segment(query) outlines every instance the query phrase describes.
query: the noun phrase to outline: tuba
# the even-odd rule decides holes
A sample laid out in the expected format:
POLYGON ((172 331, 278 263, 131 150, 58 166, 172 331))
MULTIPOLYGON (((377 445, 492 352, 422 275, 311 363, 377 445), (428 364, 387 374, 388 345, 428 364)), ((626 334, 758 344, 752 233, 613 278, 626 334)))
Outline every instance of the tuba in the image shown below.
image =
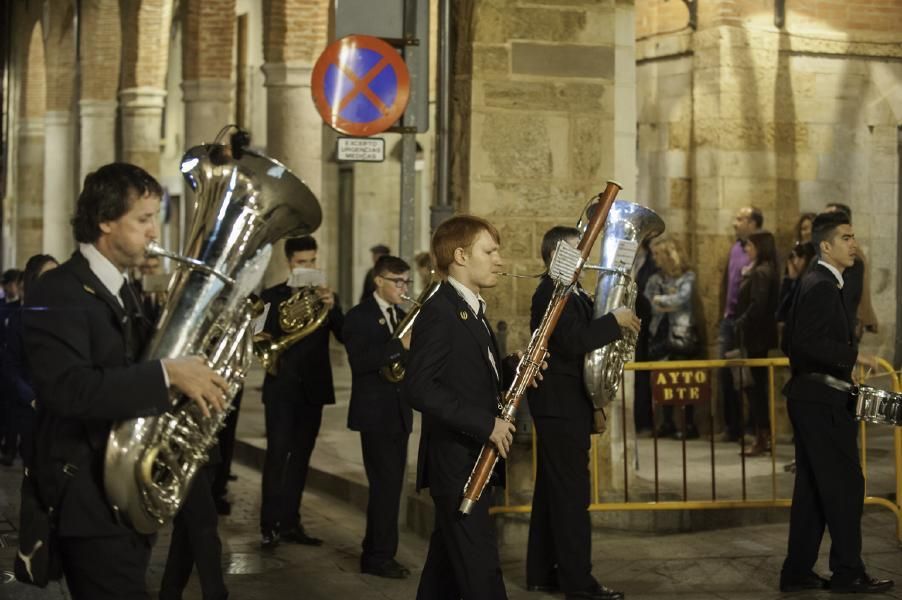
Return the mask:
MULTIPOLYGON (((279 162, 243 147, 248 142, 235 134, 231 145, 207 144, 192 148, 182 158, 181 171, 196 195, 194 217, 184 255, 171 253, 152 243, 147 251, 174 259, 178 266, 169 288, 168 299, 142 361, 199 354, 230 384, 225 397, 229 411, 252 359, 251 324, 259 312, 248 298, 261 281, 275 241, 290 235, 302 235, 315 231, 322 219, 318 201, 305 184, 279 162)), ((174 517, 184 500, 197 470, 208 460, 208 449, 214 445, 228 413, 228 409, 205 418, 195 403, 172 391, 172 409, 163 415, 116 422, 109 435, 104 462, 104 485, 109 502, 122 520, 140 533, 153 533, 174 517)))
MULTIPOLYGON (((277 376, 279 360, 283 352, 318 329, 328 317, 329 309, 317 294, 316 288, 312 286, 300 287, 291 297, 279 303, 278 310, 279 325, 286 334, 275 340, 267 333, 263 332, 253 338, 253 352, 257 357, 265 371, 272 376, 277 376)), ((256 310, 262 313, 263 309, 262 301, 257 301, 256 310)))
MULTIPOLYGON (((441 285, 441 280, 434 277, 429 283, 415 300, 406 296, 402 296, 405 300, 409 300, 413 305, 411 309, 400 322, 393 333, 391 340, 398 340, 405 336, 412 327, 418 313, 429 299, 434 295, 441 285)), ((403 380, 405 372, 404 366, 401 361, 395 361, 380 368, 380 373, 384 379, 392 383, 397 383, 403 380)))
MULTIPOLYGON (((619 200, 614 202, 602 235, 600 264, 594 268, 600 271, 597 283, 592 317, 597 318, 617 308, 625 306, 634 311, 638 289, 635 279, 637 267, 635 259, 640 245, 646 240, 661 234, 665 228, 663 220, 653 211, 640 205, 626 201, 619 200)), ((584 379, 587 392, 593 403, 593 430, 597 433, 604 431, 604 408, 616 398, 622 378, 624 364, 633 358, 637 341, 637 335, 625 329, 620 340, 586 354, 584 365, 584 379)))

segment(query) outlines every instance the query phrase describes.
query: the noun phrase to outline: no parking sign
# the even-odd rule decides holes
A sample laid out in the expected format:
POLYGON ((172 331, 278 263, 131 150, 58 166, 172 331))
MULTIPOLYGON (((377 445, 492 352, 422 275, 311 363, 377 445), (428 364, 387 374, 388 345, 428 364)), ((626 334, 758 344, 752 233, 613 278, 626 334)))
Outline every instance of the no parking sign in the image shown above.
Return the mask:
POLYGON ((335 41, 327 47, 314 66, 311 85, 313 98, 318 111, 325 122, 339 132, 354 136, 368 136, 384 132, 400 119, 406 109, 409 97, 410 79, 407 67, 397 50, 386 42, 376 37, 361 35, 350 35, 335 41))

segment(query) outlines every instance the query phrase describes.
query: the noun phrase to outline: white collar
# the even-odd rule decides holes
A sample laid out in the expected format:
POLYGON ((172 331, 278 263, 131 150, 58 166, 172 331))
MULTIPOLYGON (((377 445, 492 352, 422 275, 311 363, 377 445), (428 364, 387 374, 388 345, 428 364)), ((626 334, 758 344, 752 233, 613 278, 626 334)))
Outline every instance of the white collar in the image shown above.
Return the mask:
POLYGON ((80 243, 78 249, 88 262, 91 270, 94 274, 113 296, 118 299, 121 305, 122 300, 118 294, 123 284, 127 279, 125 273, 119 271, 111 261, 106 257, 92 244, 80 243))
POLYGON ((394 306, 381 297, 378 293, 374 291, 373 296, 379 308, 383 315, 390 319, 389 309, 394 306))
POLYGON ((844 282, 842 274, 837 268, 830 264, 822 260, 818 260, 818 264, 823 266, 829 270, 833 274, 836 279, 838 283, 838 287, 841 289, 843 288, 844 282))
POLYGON ((475 315, 479 316, 480 308, 481 306, 485 312, 486 302, 480 295, 475 294, 473 291, 451 276, 447 276, 447 280, 464 299, 475 315))

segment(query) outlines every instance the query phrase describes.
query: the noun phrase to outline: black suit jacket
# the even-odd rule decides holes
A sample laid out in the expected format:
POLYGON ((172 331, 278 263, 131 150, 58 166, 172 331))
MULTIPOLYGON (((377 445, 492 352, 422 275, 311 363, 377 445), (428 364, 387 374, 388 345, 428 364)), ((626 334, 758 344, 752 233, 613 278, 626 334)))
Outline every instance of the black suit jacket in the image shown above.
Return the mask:
POLYGON ((77 251, 69 261, 43 275, 29 293, 24 319, 27 360, 36 392, 38 411, 38 440, 35 464, 37 469, 60 470, 67 461, 79 467, 63 495, 60 513, 60 534, 66 536, 103 536, 125 534, 129 531, 117 521, 103 490, 103 459, 112 421, 163 414, 170 406, 163 371, 159 361, 135 362, 133 358, 143 346, 150 331, 142 328, 137 331, 140 339, 129 341, 125 312, 117 300, 93 274, 86 259, 77 251))
MULTIPOLYGON (((500 374, 503 368, 493 334, 476 316, 450 283, 444 282, 436 293, 423 307, 414 324, 408 364, 402 386, 402 399, 423 415, 417 472, 417 489, 429 488, 432 496, 460 495, 482 447, 493 431, 502 385, 496 376, 489 358, 490 350, 500 374)), ((500 484, 502 471, 500 460, 494 480, 500 484)))
MULTIPOLYGON (((311 404, 326 405, 335 403, 334 388, 329 350, 329 333, 333 333, 339 342, 343 342, 342 333, 344 318, 337 295, 335 302, 323 325, 285 351, 280 358, 277 375, 273 376, 267 373, 264 380, 263 401, 267 402, 274 398, 289 400, 302 400, 311 404)), ((292 296, 293 290, 283 283, 264 290, 261 295, 263 301, 270 304, 264 328, 275 340, 285 335, 279 323, 278 308, 280 303, 292 296)))
POLYGON ((786 344, 793 376, 787 385, 787 392, 790 398, 825 402, 844 401, 847 395, 799 376, 810 373, 824 373, 849 383, 858 352, 853 337, 853 327, 843 301, 843 296, 834 276, 826 267, 819 264, 803 276, 786 326, 790 336, 786 344))
MULTIPOLYGON (((593 320, 593 305, 588 296, 581 290, 571 294, 549 341, 548 369, 543 372, 543 380, 538 382, 538 388, 530 389, 528 394, 530 413, 534 416, 569 417, 583 417, 591 406, 591 400, 587 394, 584 383, 584 358, 586 353, 622 338, 621 329, 612 313, 593 320)), ((532 298, 530 328, 534 331, 538 328, 553 293, 554 283, 548 276, 543 276, 532 298)))
MULTIPOLYGON (((357 431, 393 433, 410 432, 412 428, 412 409, 400 398, 400 383, 390 383, 379 374, 380 368, 396 361, 404 361, 407 353, 398 339, 393 339, 376 299, 371 295, 347 313, 342 333, 352 372, 352 387, 348 418, 348 428, 357 431)), ((399 310, 399 321, 405 314, 399 310)))

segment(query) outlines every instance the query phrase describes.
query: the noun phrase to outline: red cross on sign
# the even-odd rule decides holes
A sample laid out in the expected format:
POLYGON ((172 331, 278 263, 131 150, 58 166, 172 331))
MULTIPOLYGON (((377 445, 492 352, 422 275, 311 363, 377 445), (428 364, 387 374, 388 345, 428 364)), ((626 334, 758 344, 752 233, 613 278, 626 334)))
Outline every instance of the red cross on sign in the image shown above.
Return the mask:
POLYGON ((351 35, 340 39, 329 45, 318 59, 313 69, 311 86, 313 98, 318 111, 325 122, 339 132, 354 136, 368 136, 384 132, 400 119, 406 109, 409 97, 410 80, 407 67, 397 50, 386 42, 376 37, 361 35, 351 35))

